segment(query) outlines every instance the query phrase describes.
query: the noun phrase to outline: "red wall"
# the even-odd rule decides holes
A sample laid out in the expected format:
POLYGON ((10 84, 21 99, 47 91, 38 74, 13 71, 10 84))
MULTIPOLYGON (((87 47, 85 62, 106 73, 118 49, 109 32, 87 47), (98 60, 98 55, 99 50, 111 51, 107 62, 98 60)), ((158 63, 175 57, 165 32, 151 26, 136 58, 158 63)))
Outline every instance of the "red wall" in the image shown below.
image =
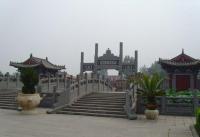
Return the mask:
POLYGON ((186 90, 190 88, 190 75, 176 75, 176 90, 178 91, 182 90, 186 90))

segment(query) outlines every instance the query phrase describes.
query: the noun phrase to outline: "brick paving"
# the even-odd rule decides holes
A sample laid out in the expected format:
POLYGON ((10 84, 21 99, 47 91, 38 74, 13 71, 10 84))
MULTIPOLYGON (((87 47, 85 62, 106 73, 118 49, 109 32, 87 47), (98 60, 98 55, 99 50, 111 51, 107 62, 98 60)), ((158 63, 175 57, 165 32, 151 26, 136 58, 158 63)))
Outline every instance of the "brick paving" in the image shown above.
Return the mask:
POLYGON ((143 115, 139 115, 137 120, 132 121, 127 119, 119 118, 94 117, 87 116, 69 115, 62 115, 50 114, 52 115, 45 114, 43 109, 39 109, 37 115, 23 115, 16 111, 10 110, 4 110, 0 109, 0 137, 192 137, 191 130, 190 132, 189 126, 194 123, 194 117, 187 117, 165 116, 160 116, 159 119, 154 121, 150 120, 146 120, 143 115))

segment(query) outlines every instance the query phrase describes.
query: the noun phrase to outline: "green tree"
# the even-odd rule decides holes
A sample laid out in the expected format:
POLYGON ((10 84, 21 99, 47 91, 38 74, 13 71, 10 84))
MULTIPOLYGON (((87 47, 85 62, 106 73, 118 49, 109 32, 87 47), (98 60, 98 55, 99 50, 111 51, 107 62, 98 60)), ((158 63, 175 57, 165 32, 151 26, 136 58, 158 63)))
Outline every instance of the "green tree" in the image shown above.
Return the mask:
POLYGON ((24 68, 20 70, 21 76, 20 74, 20 78, 21 82, 25 85, 22 87, 22 92, 25 94, 31 94, 35 93, 36 89, 35 91, 35 87, 38 83, 39 79, 37 71, 36 71, 32 68, 24 68))

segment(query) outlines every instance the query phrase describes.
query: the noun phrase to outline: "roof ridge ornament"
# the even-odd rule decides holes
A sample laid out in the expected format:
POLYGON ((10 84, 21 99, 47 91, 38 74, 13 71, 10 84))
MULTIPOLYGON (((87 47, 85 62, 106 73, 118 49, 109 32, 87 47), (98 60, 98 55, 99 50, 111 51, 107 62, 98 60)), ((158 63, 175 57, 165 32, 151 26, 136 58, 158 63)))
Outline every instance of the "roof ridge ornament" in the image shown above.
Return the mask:
POLYGON ((184 48, 182 48, 182 54, 184 54, 184 48))
POLYGON ((31 52, 30 57, 31 59, 33 56, 31 52))

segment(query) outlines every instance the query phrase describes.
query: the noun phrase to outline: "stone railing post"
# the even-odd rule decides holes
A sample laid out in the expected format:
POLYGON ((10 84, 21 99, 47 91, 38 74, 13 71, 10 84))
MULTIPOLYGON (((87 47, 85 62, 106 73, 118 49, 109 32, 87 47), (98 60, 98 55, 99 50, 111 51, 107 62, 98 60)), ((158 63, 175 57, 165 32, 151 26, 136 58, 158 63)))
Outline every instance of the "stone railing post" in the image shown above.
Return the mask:
POLYGON ((195 114, 197 109, 199 106, 198 107, 199 103, 198 100, 199 102, 197 95, 197 91, 195 90, 193 90, 193 101, 194 107, 193 105, 194 114, 195 114))
POLYGON ((5 76, 7 77, 7 81, 6 84, 7 86, 7 90, 9 87, 9 82, 10 76, 9 75, 5 76))
POLYGON ((64 72, 64 90, 66 87, 66 72, 64 72))
POLYGON ((161 113, 164 114, 165 114, 166 108, 166 96, 163 96, 160 98, 161 100, 160 104, 161 102, 160 106, 161 104, 161 113))
POLYGON ((59 88, 59 82, 60 78, 59 80, 59 75, 60 74, 56 73, 56 85, 58 90, 59 88))
POLYGON ((85 91, 87 95, 88 85, 88 76, 86 72, 85 74, 85 80, 86 82, 85 87, 85 91))
POLYGON ((48 73, 48 93, 50 90, 50 85, 51 81, 50 77, 50 73, 48 73))
POLYGON ((16 89, 18 86, 18 73, 16 73, 16 89))
POLYGON ((38 78, 38 85, 41 85, 41 77, 39 73, 38 78))
POLYGON ((53 86, 53 103, 56 103, 57 102, 57 98, 56 93, 57 87, 55 86, 53 86))
POLYGON ((102 78, 103 82, 103 92, 105 89, 105 78, 104 74, 102 78))
POLYGON ((137 116, 132 105, 136 102, 132 102, 134 101, 133 98, 133 92, 131 90, 127 90, 126 93, 126 103, 124 107, 125 110, 128 117, 128 119, 133 120, 137 119, 137 116))
POLYGON ((78 88, 77 93, 77 97, 79 97, 80 93, 80 76, 78 74, 77 76, 78 88))
POLYGON ((94 92, 94 73, 91 73, 91 77, 92 85, 92 92, 94 92))
POLYGON ((97 77, 98 81, 98 93, 100 90, 100 75, 98 73, 97 77))
POLYGON ((67 104, 69 104, 71 100, 70 97, 72 96, 70 95, 71 89, 71 85, 72 77, 68 78, 67 79, 67 84, 65 89, 66 91, 66 95, 67 99, 66 97, 67 101, 67 104))

